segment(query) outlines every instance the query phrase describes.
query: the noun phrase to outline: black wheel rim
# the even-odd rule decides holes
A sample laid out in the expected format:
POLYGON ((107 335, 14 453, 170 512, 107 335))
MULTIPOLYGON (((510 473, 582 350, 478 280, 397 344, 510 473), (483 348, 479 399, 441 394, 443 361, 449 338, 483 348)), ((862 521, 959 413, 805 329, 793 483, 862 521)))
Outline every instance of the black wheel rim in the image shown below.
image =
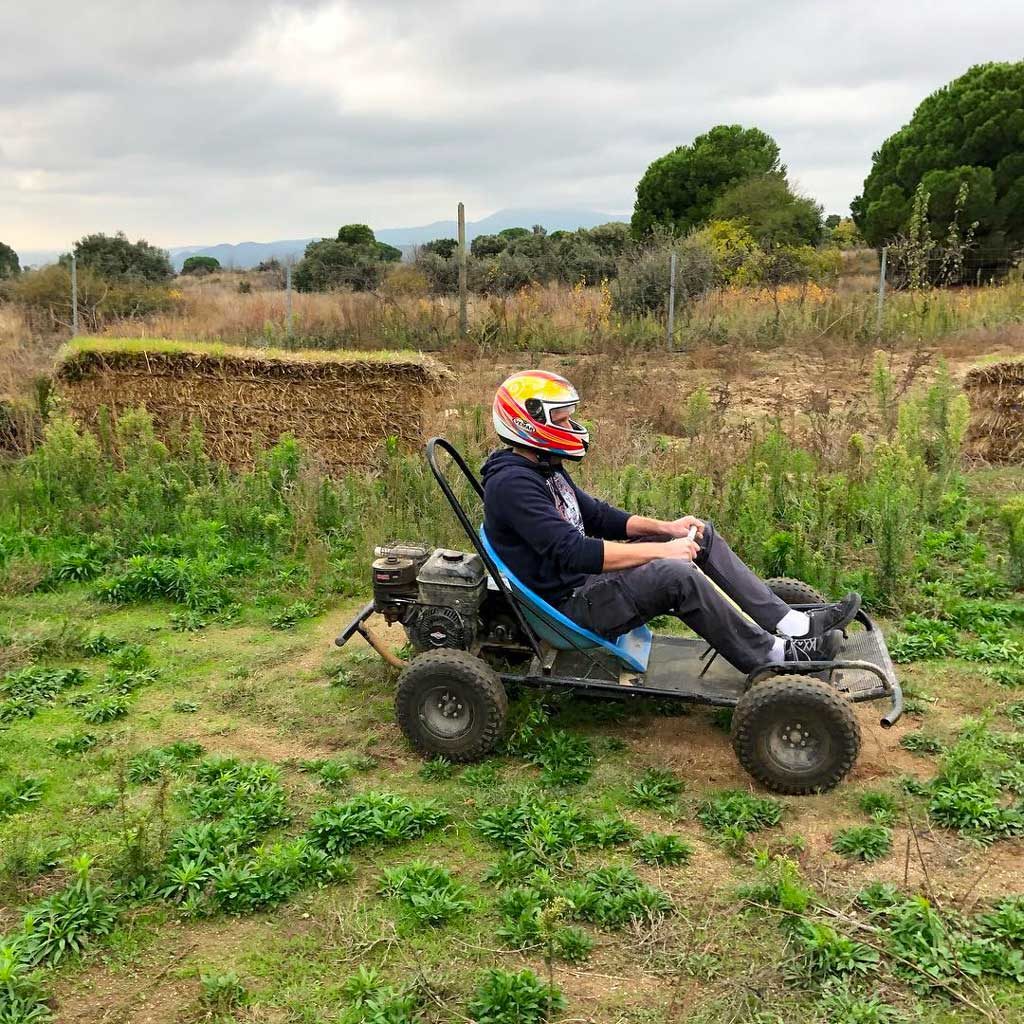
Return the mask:
POLYGON ((778 716, 764 732, 762 742, 763 751, 770 762, 786 774, 806 774, 817 770, 831 757, 832 743, 829 731, 805 712, 794 710, 778 716))
POLYGON ((472 727, 474 719, 474 711, 472 705, 456 688, 446 684, 433 687, 426 691, 421 698, 418 710, 418 717, 423 727, 430 735, 443 740, 452 740, 464 736, 472 727))

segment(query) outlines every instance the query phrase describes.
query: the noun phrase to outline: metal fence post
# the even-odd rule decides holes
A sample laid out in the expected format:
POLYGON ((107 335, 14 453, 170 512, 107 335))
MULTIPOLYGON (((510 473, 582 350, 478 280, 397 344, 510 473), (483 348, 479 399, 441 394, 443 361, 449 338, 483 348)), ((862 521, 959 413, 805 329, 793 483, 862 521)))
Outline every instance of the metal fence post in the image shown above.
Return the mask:
POLYGON ((886 281, 887 255, 887 247, 883 247, 881 251, 877 307, 877 331, 880 336, 883 328, 883 318, 886 281))
POLYGON ((72 251, 71 258, 71 274, 72 326, 73 336, 77 336, 79 332, 78 299, 77 282, 77 263, 75 254, 72 251))
POLYGON ((458 208, 458 280, 459 302, 458 331, 460 340, 466 339, 468 329, 466 241, 464 204, 459 201, 458 208))
POLYGON ((292 290, 292 268, 290 258, 286 264, 286 330, 287 338, 291 340, 293 332, 292 290))
POLYGON ((670 256, 669 285, 669 291, 667 317, 667 347, 670 352, 674 347, 674 325, 677 259, 677 255, 674 250, 670 256))

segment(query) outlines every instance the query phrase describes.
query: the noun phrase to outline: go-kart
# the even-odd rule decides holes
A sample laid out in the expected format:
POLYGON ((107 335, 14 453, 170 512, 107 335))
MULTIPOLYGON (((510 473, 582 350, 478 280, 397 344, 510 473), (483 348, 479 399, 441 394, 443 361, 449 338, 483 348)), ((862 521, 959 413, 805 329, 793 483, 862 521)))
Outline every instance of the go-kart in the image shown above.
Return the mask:
MULTIPOLYGON (((397 722, 412 745, 425 754, 462 762, 480 759, 493 751, 503 737, 508 711, 508 687, 533 687, 609 699, 654 699, 733 708, 730 739, 740 764, 759 782, 774 792, 797 795, 826 791, 836 786, 852 768, 860 750, 861 732, 852 704, 880 700, 890 703, 879 723, 887 729, 901 717, 904 700, 882 632, 862 609, 848 629, 836 661, 760 665, 747 673, 734 669, 700 638, 653 634, 645 624, 611 641, 579 626, 521 583, 500 558, 483 529, 476 530, 438 460, 444 451, 482 502, 484 489, 459 452, 444 438, 431 438, 426 447, 427 462, 474 550, 433 549, 414 543, 395 543, 377 548, 372 566, 373 600, 367 603, 334 642, 341 647, 358 632, 386 659, 401 668, 395 702, 397 722), (397 658, 365 623, 374 612, 402 625, 415 654, 407 663, 397 658)), ((826 597, 802 581, 778 577, 765 582, 790 607, 807 610, 826 603, 826 597)))

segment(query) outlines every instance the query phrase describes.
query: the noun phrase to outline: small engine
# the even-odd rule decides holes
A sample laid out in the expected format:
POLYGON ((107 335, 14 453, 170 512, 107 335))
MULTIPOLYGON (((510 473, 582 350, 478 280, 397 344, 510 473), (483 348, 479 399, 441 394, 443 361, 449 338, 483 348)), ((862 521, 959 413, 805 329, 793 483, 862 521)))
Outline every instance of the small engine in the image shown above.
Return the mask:
POLYGON ((414 648, 421 651, 437 648, 471 649, 480 630, 480 609, 486 594, 486 573, 479 555, 446 549, 429 549, 419 545, 399 543, 375 549, 375 560, 372 564, 375 609, 390 622, 398 621, 403 625, 414 648))

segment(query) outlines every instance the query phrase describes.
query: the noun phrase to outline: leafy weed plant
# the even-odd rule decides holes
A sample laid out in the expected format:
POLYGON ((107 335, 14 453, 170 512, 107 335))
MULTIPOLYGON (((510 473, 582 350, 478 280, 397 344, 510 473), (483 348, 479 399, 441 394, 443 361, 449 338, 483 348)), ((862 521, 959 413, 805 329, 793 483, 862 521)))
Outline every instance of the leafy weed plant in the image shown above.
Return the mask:
POLYGON ((670 811, 674 808, 676 799, 683 789, 683 783, 670 772, 662 769, 648 768, 640 778, 632 784, 628 794, 628 800, 634 806, 664 812, 670 811))
POLYGON ((435 830, 448 820, 447 812, 434 801, 415 801, 396 794, 379 792, 367 792, 358 795, 343 803, 318 811, 310 821, 308 836, 315 845, 331 853, 347 852, 359 846, 371 844, 387 845, 409 841, 435 830))
POLYGON ((632 831, 620 818, 600 819, 593 817, 571 802, 560 800, 545 800, 527 793, 516 802, 484 812, 476 820, 476 828, 485 839, 514 853, 540 861, 566 861, 579 849, 617 845, 632 838, 632 831))
POLYGON ((878 790, 873 791, 866 791, 860 794, 857 801, 859 809, 870 816, 878 825, 891 825, 895 823, 899 810, 899 806, 895 798, 890 794, 878 790))
POLYGON ((648 863, 663 866, 673 866, 689 863, 694 853, 693 845, 675 835, 651 833, 642 837, 633 844, 633 850, 639 860, 648 863))
POLYGON ((581 881, 569 883, 563 890, 563 896, 571 913, 575 918, 611 928, 621 928, 633 922, 651 922, 672 911, 672 902, 665 893, 645 884, 628 868, 607 867, 591 872, 581 881))
POLYGON ((903 735, 899 742, 903 748, 915 754, 924 755, 933 755, 943 752, 943 743, 939 738, 920 730, 903 735))
POLYGON ((99 697, 83 707, 81 714, 83 719, 88 723, 93 725, 107 724, 127 716, 130 708, 130 702, 126 696, 114 695, 113 696, 99 697))
POLYGON ((12 779, 0 785, 0 821, 17 814, 28 810, 42 799, 43 791, 42 784, 36 779, 26 776, 21 776, 12 779))
POLYGON ((892 848, 892 835, 889 828, 881 823, 872 825, 856 826, 839 831, 834 838, 832 846, 834 851, 848 858, 871 862, 881 859, 890 853, 892 848))
POLYGON ((697 812, 697 818, 711 833, 723 834, 727 828, 739 829, 746 833, 756 832, 780 824, 783 808, 780 802, 770 797, 758 797, 740 790, 717 792, 700 803, 697 812))
POLYGON ((421 778, 427 781, 446 781, 454 776, 454 764, 444 757, 435 757, 425 761, 418 773, 421 778))
POLYGON ((550 730, 539 738, 527 755, 527 760, 541 768, 541 783, 551 786, 564 786, 581 784, 592 776, 594 757, 592 746, 586 738, 561 730, 550 730))
POLYGON ((541 982, 529 968, 515 973, 497 969, 490 969, 485 975, 468 1007, 468 1012, 475 1024, 545 1024, 565 1007, 565 1001, 557 987, 541 982))
POLYGON ((73 862, 75 878, 66 888, 32 905, 26 912, 21 929, 24 939, 25 959, 31 964, 55 965, 67 957, 78 954, 95 938, 109 934, 114 928, 118 914, 117 909, 102 890, 94 886, 90 878, 90 860, 82 855, 73 862))
POLYGON ((382 895, 400 900, 408 916, 418 925, 441 925, 469 911, 473 906, 466 897, 467 891, 466 887, 456 882, 446 868, 420 861, 416 861, 409 864, 385 870, 378 890, 382 895))
POLYGON ((248 990, 233 971, 217 974, 203 974, 200 978, 199 1005, 212 1014, 223 1014, 245 1004, 248 998, 248 990))

